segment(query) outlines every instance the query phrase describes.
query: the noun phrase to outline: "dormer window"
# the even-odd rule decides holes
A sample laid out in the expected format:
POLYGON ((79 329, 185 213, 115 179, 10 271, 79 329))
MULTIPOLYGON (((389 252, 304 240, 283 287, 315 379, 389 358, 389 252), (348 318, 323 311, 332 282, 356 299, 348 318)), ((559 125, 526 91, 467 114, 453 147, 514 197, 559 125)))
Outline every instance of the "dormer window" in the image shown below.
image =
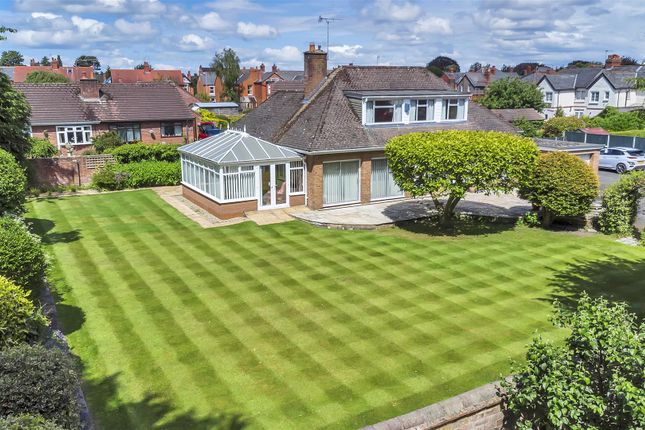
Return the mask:
POLYGON ((394 118, 394 114, 395 106, 393 100, 376 100, 374 103, 374 123, 384 123, 393 122, 394 118))
POLYGON ((434 121, 434 99, 420 99, 418 100, 411 100, 411 121, 417 122, 428 121, 434 121))

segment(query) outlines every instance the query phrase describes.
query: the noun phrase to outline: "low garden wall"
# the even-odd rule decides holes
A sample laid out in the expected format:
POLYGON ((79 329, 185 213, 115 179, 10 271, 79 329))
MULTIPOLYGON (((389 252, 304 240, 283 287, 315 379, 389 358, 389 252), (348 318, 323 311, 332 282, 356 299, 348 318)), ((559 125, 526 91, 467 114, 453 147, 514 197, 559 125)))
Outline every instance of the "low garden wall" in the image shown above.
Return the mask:
POLYGON ((30 172, 30 186, 37 187, 78 186, 84 185, 90 183, 92 176, 97 169, 107 164, 115 163, 115 158, 109 154, 66 157, 40 158, 27 160, 30 172))
POLYGON ((504 425, 504 413, 501 406, 502 401, 498 394, 499 382, 488 384, 445 400, 400 416, 372 425, 362 428, 361 430, 477 430, 498 430, 507 429, 504 425))

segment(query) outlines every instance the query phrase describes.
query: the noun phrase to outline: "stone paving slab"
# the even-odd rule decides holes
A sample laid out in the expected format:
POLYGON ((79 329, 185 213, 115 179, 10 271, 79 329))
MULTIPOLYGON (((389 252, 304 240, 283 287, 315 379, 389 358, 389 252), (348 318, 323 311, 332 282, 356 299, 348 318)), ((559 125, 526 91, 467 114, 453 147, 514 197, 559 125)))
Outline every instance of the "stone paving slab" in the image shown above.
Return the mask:
MULTIPOLYGON (((328 227, 366 229, 390 225, 400 222, 427 217, 434 212, 434 205, 430 199, 404 199, 365 205, 360 205, 293 213, 293 217, 316 225, 328 227)), ((531 204, 513 194, 487 195, 475 193, 468 193, 465 198, 457 205, 456 211, 462 214, 514 219, 531 210, 531 204)))

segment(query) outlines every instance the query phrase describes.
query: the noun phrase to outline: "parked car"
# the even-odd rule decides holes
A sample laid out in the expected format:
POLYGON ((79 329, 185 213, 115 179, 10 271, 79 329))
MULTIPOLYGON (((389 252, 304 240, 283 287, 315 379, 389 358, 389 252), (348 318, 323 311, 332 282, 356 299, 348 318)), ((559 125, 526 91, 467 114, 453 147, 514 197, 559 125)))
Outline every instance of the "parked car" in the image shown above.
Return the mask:
POLYGON ((636 169, 645 169, 645 151, 636 148, 618 147, 613 148, 606 148, 600 151, 599 167, 616 171, 618 173, 622 173, 636 169))
POLYGON ((203 122, 198 125, 198 138, 201 139, 219 134, 221 131, 221 129, 217 128, 213 122, 203 122))

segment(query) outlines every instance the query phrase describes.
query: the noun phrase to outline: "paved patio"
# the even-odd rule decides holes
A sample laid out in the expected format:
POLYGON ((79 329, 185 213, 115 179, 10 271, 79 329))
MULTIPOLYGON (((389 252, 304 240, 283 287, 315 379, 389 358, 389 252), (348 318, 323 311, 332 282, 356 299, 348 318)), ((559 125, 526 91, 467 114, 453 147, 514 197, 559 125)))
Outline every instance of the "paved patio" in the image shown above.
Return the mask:
MULTIPOLYGON (((430 199, 405 199, 365 205, 361 205, 293 213, 293 217, 316 225, 333 228, 369 229, 393 224, 399 222, 426 217, 434 211, 434 205, 430 199)), ((457 205, 456 212, 463 214, 513 219, 518 218, 531 209, 530 203, 521 199, 514 194, 489 195, 474 193, 468 193, 465 198, 457 205)))

